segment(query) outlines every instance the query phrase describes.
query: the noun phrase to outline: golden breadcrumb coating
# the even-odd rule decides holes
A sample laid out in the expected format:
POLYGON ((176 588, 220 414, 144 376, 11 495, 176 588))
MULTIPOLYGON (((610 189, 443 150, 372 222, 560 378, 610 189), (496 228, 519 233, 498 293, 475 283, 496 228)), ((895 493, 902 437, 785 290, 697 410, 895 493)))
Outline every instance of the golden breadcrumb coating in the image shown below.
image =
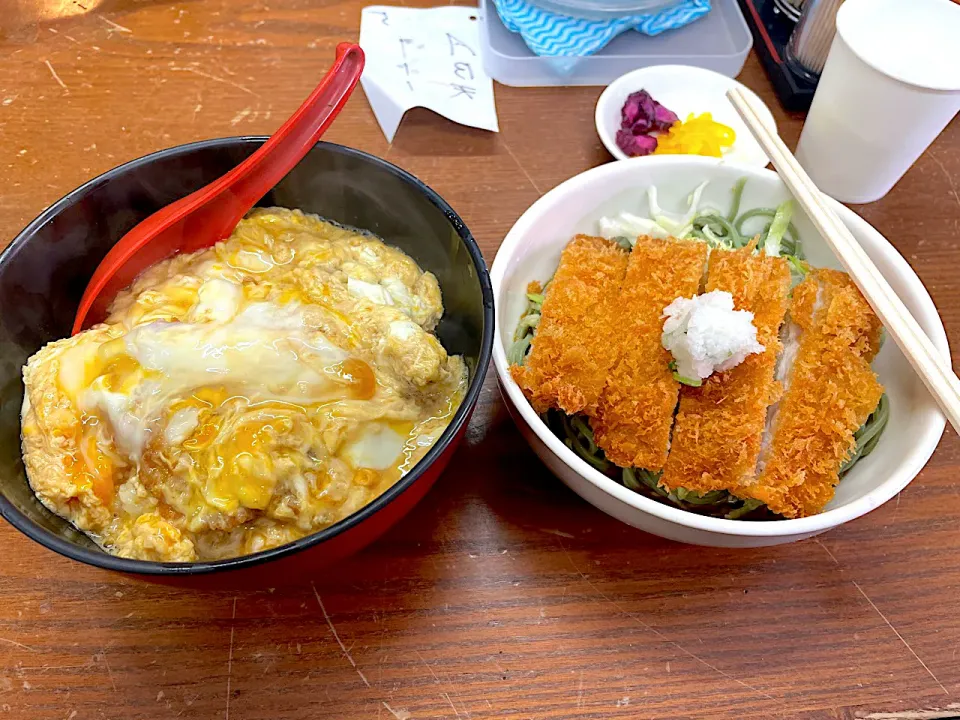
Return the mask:
POLYGON ((765 346, 764 352, 750 355, 741 363, 728 371, 716 373, 704 380, 701 387, 683 386, 672 438, 672 443, 661 480, 662 485, 670 489, 683 488, 699 492, 735 488, 754 476, 764 429, 767 409, 779 396, 781 389, 774 377, 777 356, 781 348, 778 333, 785 314, 790 281, 789 267, 785 259, 755 253, 749 247, 734 251, 714 250, 711 254, 705 292, 720 290, 732 293, 736 309, 753 311, 758 342, 765 346))
POLYGON ((541 311, 541 318, 528 355, 523 366, 511 366, 511 373, 538 414, 555 407, 570 415, 580 413, 593 414, 610 366, 615 358, 616 346, 609 339, 618 321, 618 297, 629 257, 617 244, 597 237, 578 235, 564 248, 555 276, 550 282, 541 311))
POLYGON ((640 237, 631 253, 617 307, 619 321, 610 341, 617 346, 618 357, 611 369, 592 424, 597 444, 603 449, 607 458, 619 466, 660 470, 666 460, 670 433, 680 387, 669 368, 670 354, 662 345, 663 309, 678 297, 691 297, 697 294, 705 269, 708 249, 705 243, 640 237))
POLYGON ((842 463, 849 457, 855 445, 854 434, 878 405, 883 389, 869 364, 879 349, 881 323, 846 273, 830 270, 817 270, 795 289, 790 318, 803 330, 787 389, 779 405, 770 449, 762 472, 756 482, 747 484, 737 494, 762 500, 773 511, 790 518, 817 514, 832 499, 842 463))

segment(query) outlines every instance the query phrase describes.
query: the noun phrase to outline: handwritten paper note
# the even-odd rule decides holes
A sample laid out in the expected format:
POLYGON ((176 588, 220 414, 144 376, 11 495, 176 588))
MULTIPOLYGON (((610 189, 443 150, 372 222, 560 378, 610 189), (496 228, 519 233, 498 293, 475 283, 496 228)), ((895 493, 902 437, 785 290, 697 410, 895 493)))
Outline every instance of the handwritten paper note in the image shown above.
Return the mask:
POLYGON ((404 114, 411 107, 425 107, 460 124, 498 132, 492 81, 481 66, 477 8, 453 6, 424 9, 384 6, 373 6, 362 9, 359 43, 367 56, 361 83, 376 117, 388 141, 392 142, 404 114))

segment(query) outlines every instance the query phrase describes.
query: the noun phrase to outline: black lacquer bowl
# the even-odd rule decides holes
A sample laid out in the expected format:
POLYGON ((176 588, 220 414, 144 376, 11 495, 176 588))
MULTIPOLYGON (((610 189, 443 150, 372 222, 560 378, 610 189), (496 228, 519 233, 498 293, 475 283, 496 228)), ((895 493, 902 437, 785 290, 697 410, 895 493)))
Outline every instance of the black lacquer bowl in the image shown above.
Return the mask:
MULTIPOLYGON (((26 360, 46 343, 67 336, 81 296, 89 278, 108 250, 132 227, 157 210, 213 181, 253 153, 267 138, 245 137, 198 142, 161 151, 125 164, 91 180, 50 207, 16 237, 0 258, 0 515, 37 542, 65 556, 103 568, 141 574, 179 576, 258 566, 266 561, 284 558, 284 564, 297 567, 322 565, 347 556, 377 538, 420 500, 446 465, 464 431, 479 393, 490 358, 494 327, 492 290, 480 249, 459 217, 441 197, 409 173, 366 153, 330 143, 319 143, 258 205, 297 208, 349 226, 370 231, 405 252, 438 277, 446 310, 436 333, 449 353, 464 355, 471 379, 464 401, 440 439, 415 468, 375 501, 333 526, 285 546, 236 559, 197 563, 159 563, 117 558, 106 553, 67 522, 44 508, 29 488, 21 458, 20 413, 23 396, 21 369, 26 360)), ((268 573, 275 576, 279 569, 271 563, 268 573)))

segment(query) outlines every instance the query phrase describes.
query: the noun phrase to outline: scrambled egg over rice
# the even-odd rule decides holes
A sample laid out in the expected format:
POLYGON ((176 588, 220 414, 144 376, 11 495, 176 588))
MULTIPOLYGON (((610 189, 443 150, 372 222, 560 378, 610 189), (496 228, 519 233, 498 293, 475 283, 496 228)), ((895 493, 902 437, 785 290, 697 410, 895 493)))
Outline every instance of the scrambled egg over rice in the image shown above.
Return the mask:
POLYGON ((468 375, 461 357, 448 355, 432 332, 443 312, 438 281, 406 255, 376 239, 291 209, 254 209, 228 239, 207 250, 171 258, 151 267, 115 300, 107 321, 78 335, 49 344, 31 357, 24 369, 26 391, 22 414, 23 454, 31 486, 44 505, 80 528, 111 554, 145 560, 186 562, 240 556, 284 544, 330 525, 356 511, 388 489, 422 457, 447 426, 464 395, 468 375))

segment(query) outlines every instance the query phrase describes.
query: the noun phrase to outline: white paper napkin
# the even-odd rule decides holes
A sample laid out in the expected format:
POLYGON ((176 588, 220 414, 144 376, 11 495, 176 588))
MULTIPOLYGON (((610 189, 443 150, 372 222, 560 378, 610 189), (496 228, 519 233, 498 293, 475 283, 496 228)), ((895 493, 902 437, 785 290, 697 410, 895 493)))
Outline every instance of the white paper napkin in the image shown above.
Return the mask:
POLYGON ((359 43, 367 56, 361 83, 377 119, 388 141, 392 142, 404 114, 411 107, 425 107, 460 124, 498 132, 492 80, 483 70, 480 53, 478 12, 476 8, 453 6, 424 9, 384 6, 373 6, 362 9, 359 43))

